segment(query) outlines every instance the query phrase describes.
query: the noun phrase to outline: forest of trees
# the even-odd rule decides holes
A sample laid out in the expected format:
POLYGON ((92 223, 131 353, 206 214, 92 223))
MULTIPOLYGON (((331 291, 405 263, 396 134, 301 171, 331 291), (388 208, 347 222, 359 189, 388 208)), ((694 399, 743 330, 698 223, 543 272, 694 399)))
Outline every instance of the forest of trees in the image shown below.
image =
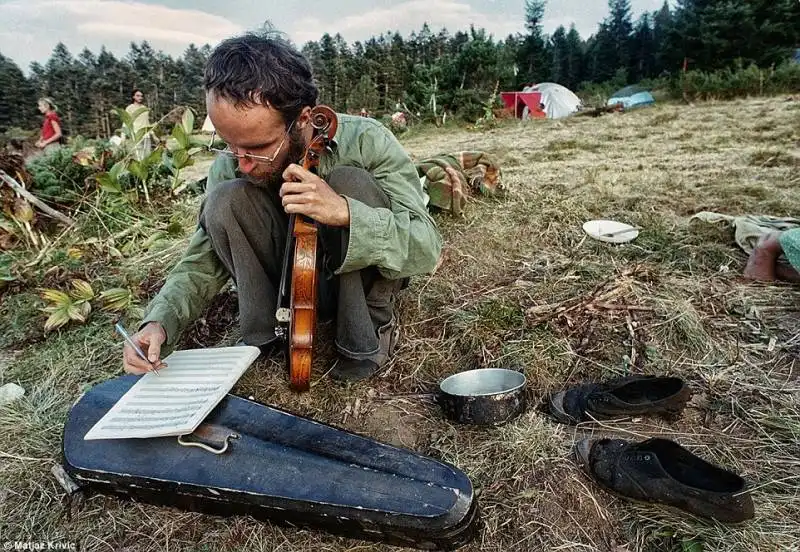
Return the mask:
MULTIPOLYGON (((517 90, 527 83, 554 81, 573 89, 610 81, 621 86, 647 79, 678 75, 683 69, 710 71, 738 64, 771 67, 788 61, 800 43, 800 2, 796 0, 676 0, 672 8, 666 1, 660 10, 633 19, 629 0, 609 0, 609 13, 592 36, 583 39, 575 28, 560 27, 547 36, 542 28, 546 0, 525 0, 525 32, 497 39, 478 27, 450 34, 445 28, 435 32, 426 25, 406 38, 395 32, 349 44, 344 36, 324 34, 319 41, 306 43, 301 49, 311 62, 321 91, 320 101, 342 111, 367 109, 375 115, 393 111, 397 102, 429 116, 442 109, 468 117, 481 110, 495 90, 517 90)), ((108 137, 120 124, 110 113, 111 107, 128 105, 133 87, 142 89, 156 119, 177 105, 189 105, 203 117, 202 71, 211 47, 192 45, 177 59, 155 50, 146 42, 132 43, 128 54, 120 60, 104 48, 97 54, 86 49, 74 57, 63 44, 58 44, 46 64, 32 63, 28 78, 12 60, 0 54, 0 134, 10 128, 37 128, 39 119, 34 100, 39 96, 52 96, 56 101, 68 132, 93 137, 108 137)))

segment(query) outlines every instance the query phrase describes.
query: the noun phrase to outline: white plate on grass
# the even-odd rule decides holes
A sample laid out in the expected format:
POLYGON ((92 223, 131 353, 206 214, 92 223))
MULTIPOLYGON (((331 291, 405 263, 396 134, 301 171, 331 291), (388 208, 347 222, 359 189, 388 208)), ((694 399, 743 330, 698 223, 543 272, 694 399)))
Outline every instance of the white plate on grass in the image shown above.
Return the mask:
POLYGON ((600 241, 619 244, 629 242, 636 238, 639 234, 639 229, 628 224, 610 220, 593 220, 584 223, 583 230, 591 237, 600 241))

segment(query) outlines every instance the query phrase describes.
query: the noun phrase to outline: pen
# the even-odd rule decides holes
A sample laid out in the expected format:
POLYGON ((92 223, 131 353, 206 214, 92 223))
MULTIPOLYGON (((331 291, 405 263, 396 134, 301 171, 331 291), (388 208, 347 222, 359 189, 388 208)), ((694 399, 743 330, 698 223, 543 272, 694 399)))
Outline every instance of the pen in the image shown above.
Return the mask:
POLYGON ((116 323, 115 326, 116 329, 121 335, 128 344, 131 345, 139 357, 149 363, 153 369, 153 370, 158 376, 158 370, 155 366, 147 357, 141 349, 133 340, 124 328, 120 323, 116 323))

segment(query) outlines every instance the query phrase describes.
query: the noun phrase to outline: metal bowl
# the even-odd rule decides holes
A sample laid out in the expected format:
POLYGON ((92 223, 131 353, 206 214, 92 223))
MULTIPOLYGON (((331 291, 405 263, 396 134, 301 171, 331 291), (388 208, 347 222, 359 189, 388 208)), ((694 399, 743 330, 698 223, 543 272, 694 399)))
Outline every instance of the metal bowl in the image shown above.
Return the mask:
POLYGON ((523 373, 505 369, 475 369, 456 374, 447 378, 440 383, 437 401, 448 418, 460 423, 480 425, 496 425, 510 421, 522 413, 526 407, 525 393, 526 379, 523 373))
POLYGON ((440 388, 442 392, 452 395, 473 397, 478 396, 487 396, 511 392, 522 388, 526 383, 525 375, 516 371, 505 369, 488 368, 471 370, 452 375, 447 378, 440 383, 440 388))

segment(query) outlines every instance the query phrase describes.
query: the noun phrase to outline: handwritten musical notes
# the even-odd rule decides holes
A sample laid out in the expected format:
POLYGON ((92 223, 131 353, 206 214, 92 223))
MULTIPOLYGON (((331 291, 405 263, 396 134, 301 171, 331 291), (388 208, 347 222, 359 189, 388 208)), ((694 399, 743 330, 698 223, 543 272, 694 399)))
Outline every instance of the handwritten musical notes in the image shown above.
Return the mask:
POLYGON ((191 433, 207 416, 229 391, 259 354, 258 347, 239 346, 230 347, 176 351, 163 360, 169 366, 159 370, 159 374, 147 373, 86 433, 85 440, 101 439, 142 438, 181 435, 191 433))

